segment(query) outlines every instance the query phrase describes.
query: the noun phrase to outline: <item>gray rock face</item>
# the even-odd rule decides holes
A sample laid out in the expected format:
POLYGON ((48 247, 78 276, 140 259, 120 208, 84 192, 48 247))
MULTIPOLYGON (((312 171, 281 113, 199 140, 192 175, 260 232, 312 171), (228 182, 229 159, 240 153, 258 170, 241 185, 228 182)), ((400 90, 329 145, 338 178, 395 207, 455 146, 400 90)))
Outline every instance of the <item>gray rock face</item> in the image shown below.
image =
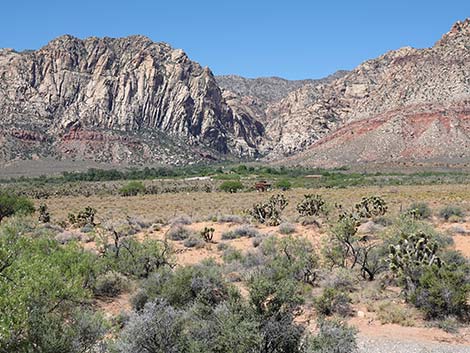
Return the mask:
POLYGON ((139 36, 117 39, 107 38, 90 38, 82 40, 69 36, 61 36, 39 50, 19 53, 11 50, 0 50, 0 111, 2 122, 0 137, 2 144, 0 158, 7 159, 55 154, 66 158, 73 156, 96 159, 153 161, 172 157, 179 154, 188 159, 194 154, 190 146, 199 147, 201 151, 195 155, 210 154, 214 159, 219 154, 232 154, 238 156, 252 156, 257 154, 257 142, 264 132, 262 126, 250 117, 234 114, 223 98, 220 90, 210 70, 190 61, 183 51, 173 49, 165 43, 155 43, 147 38, 139 36), (96 149, 89 147, 95 143, 96 149))

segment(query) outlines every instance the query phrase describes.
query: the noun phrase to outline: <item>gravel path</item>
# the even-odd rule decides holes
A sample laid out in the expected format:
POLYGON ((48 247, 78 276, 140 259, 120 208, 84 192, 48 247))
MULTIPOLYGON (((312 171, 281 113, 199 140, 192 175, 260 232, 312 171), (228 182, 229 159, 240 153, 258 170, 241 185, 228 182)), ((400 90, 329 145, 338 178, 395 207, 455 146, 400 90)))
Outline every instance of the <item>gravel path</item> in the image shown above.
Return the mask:
POLYGON ((445 343, 430 343, 407 341, 400 341, 378 338, 369 338, 361 337, 358 339, 359 353, 470 353, 470 346, 445 344, 445 343))

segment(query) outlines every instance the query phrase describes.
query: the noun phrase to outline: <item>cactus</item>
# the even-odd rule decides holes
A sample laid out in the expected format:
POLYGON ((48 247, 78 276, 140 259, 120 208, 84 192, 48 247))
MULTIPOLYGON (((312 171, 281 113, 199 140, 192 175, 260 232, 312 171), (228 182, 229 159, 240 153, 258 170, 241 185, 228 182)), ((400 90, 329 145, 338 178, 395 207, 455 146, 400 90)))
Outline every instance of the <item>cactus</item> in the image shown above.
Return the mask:
POLYGON ((261 223, 270 225, 275 226, 279 225, 281 221, 281 214, 282 212, 288 204, 288 202, 284 195, 279 194, 271 196, 269 200, 258 204, 254 205, 252 209, 247 211, 251 216, 261 223))
POLYGON ((325 202, 321 195, 305 194, 303 200, 296 206, 297 210, 301 216, 317 216, 321 214, 326 214, 325 202))
POLYGON ((39 222, 45 223, 49 223, 50 221, 50 214, 48 210, 48 208, 46 204, 41 204, 39 207, 39 219, 38 217, 39 222))
POLYGON ((432 240, 428 235, 423 232, 413 234, 403 234, 397 245, 391 245, 389 251, 389 266, 391 271, 397 276, 404 286, 404 294, 408 297, 415 291, 422 273, 425 268, 434 266, 441 267, 442 263, 441 259, 437 256, 438 248, 438 244, 432 240))
POLYGON ((205 241, 205 242, 209 243, 212 242, 215 230, 214 228, 210 227, 203 227, 205 228, 201 231, 201 235, 205 241))
POLYGON ((379 216, 383 216, 387 211, 387 207, 386 203, 384 199, 378 196, 371 196, 367 197, 363 197, 360 203, 356 204, 355 208, 361 218, 370 218, 379 216))

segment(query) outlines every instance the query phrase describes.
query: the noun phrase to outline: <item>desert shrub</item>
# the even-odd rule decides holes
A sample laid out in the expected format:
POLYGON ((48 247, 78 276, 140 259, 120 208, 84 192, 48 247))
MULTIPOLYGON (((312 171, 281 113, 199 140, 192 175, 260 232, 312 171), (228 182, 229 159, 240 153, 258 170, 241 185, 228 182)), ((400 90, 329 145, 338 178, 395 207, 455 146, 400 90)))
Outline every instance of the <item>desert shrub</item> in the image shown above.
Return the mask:
POLYGON ((279 232, 282 234, 286 235, 294 233, 296 230, 296 229, 295 225, 286 222, 279 225, 279 232))
POLYGON ((171 250, 169 244, 165 241, 147 239, 143 241, 139 241, 130 237, 119 237, 114 239, 113 243, 105 242, 102 252, 102 265, 106 271, 116 271, 129 277, 140 278, 147 278, 153 272, 164 267, 169 267, 173 266, 171 250))
POLYGON ((241 190, 243 190, 244 186, 243 185, 240 181, 236 180, 226 180, 219 186, 219 190, 222 191, 231 193, 235 193, 241 190))
POLYGON ((387 231, 385 237, 385 242, 390 245, 394 245, 398 243, 401 239, 409 234, 415 234, 422 233, 426 234, 429 239, 438 244, 439 248, 444 248, 454 243, 452 237, 438 232, 433 228, 433 226, 427 223, 405 215, 401 215, 387 231))
POLYGON ((32 214, 35 210, 33 203, 27 198, 23 196, 19 196, 12 194, 4 192, 0 192, 0 222, 6 217, 11 216, 15 214, 32 214))
POLYGON ((186 247, 191 248, 193 247, 200 248, 205 246, 205 242, 201 237, 194 234, 185 239, 183 243, 183 245, 186 247))
POLYGON ((421 220, 430 218, 432 214, 432 211, 427 203, 422 202, 418 202, 416 203, 412 203, 408 209, 406 210, 406 214, 410 215, 413 218, 421 220))
POLYGON ((110 297, 115 297, 125 291, 129 288, 129 282, 127 278, 121 274, 113 271, 110 271, 97 277, 94 286, 93 290, 95 295, 99 296, 110 297))
POLYGON ((203 227, 205 228, 201 231, 201 235, 204 240, 204 241, 209 243, 212 242, 215 230, 214 228, 210 227, 203 227))
MULTIPOLYGON (((4 224, 0 229, 0 313, 0 349, 4 352, 55 352, 58 346, 62 352, 79 352, 74 346, 75 342, 94 344, 97 332, 83 336, 78 323, 80 312, 84 313, 86 300, 91 294, 90 285, 94 276, 96 257, 73 244, 63 246, 46 237, 33 237, 22 235, 31 227, 23 221, 15 220, 4 224)), ((84 346, 79 349, 90 348, 84 346)))
POLYGON ((447 205, 439 211, 439 216, 446 221, 448 221, 451 219, 461 219, 464 215, 464 213, 461 207, 452 205, 447 205))
POLYGON ((413 314, 410 309, 401 305, 396 304, 389 301, 387 301, 378 304, 374 311, 376 312, 378 320, 383 324, 398 324, 402 326, 414 326, 415 322, 413 319, 413 314))
POLYGON ((328 240, 324 244, 322 250, 325 257, 330 266, 348 267, 352 269, 359 267, 362 277, 371 281, 374 280, 376 275, 387 268, 386 258, 388 254, 387 248, 379 241, 373 241, 358 235, 358 228, 360 224, 358 217, 355 213, 344 213, 340 215, 338 222, 332 228, 332 232, 328 240))
POLYGON ((256 247, 260 246, 265 238, 265 236, 259 235, 257 236, 252 239, 252 243, 253 247, 258 248, 256 247))
POLYGON ((351 299, 348 294, 337 290, 333 288, 328 288, 324 288, 324 289, 322 294, 314 300, 314 305, 316 309, 319 314, 329 316, 334 314, 338 314, 342 316, 347 316, 351 315, 352 311, 351 306, 351 299))
POLYGON ((146 189, 143 183, 139 181, 130 181, 129 183, 123 186, 119 189, 119 194, 122 196, 135 196, 139 194, 144 194, 146 190, 146 189))
POLYGON ((252 209, 248 210, 248 213, 257 221, 264 224, 264 223, 275 226, 279 225, 281 220, 281 215, 283 211, 288 204, 288 202, 284 195, 278 194, 270 197, 267 201, 254 205, 252 209))
POLYGON ((456 266, 446 265, 439 267, 427 267, 421 276, 415 290, 409 300, 426 314, 427 319, 441 319, 450 316, 455 316, 465 320, 469 319, 469 307, 468 300, 470 293, 470 282, 467 274, 464 268, 456 266))
POLYGON ((242 225, 232 230, 222 233, 221 239, 225 240, 236 239, 243 237, 248 237, 250 238, 255 237, 260 234, 259 233, 256 229, 248 225, 242 225))
POLYGON ((184 225, 191 225, 192 223, 192 218, 186 215, 180 215, 180 216, 173 218, 170 222, 171 226, 184 225))
POLYGON ((142 312, 132 315, 122 332, 116 346, 117 352, 127 353, 130 352, 156 352, 177 353, 185 351, 186 346, 181 334, 183 330, 184 319, 181 310, 173 308, 165 300, 157 300, 146 305, 142 312))
POLYGON ((360 203, 355 205, 356 212, 358 212, 359 217, 364 218, 369 218, 381 216, 385 215, 387 211, 387 207, 386 203, 384 199, 378 196, 371 196, 367 197, 363 197, 360 203))
POLYGON ((322 196, 320 195, 306 194, 302 201, 298 204, 296 208, 300 215, 304 217, 316 217, 322 215, 326 215, 327 211, 326 207, 326 203, 322 196))
POLYGON ((435 321, 433 326, 437 327, 443 330, 448 333, 457 334, 461 325, 461 324, 457 318, 452 316, 449 316, 435 321))
POLYGON ((278 181, 275 183, 276 188, 283 190, 281 191, 286 191, 292 188, 292 183, 287 179, 282 179, 278 181))
POLYGON ((336 320, 321 320, 319 323, 319 331, 317 335, 307 341, 307 345, 305 351, 307 353, 349 353, 357 351, 356 335, 357 331, 343 322, 336 320))
POLYGON ((173 226, 168 230, 167 235, 168 238, 175 241, 179 241, 184 240, 190 237, 193 233, 190 229, 182 225, 175 225, 177 226, 173 226))
POLYGON ((195 301, 210 305, 215 305, 221 302, 227 298, 229 291, 228 284, 222 275, 221 267, 211 260, 208 260, 196 265, 178 268, 169 279, 162 289, 161 296, 169 301, 169 303, 177 307, 182 307, 195 301))
POLYGON ((352 292, 355 290, 358 280, 355 273, 351 270, 344 268, 337 268, 330 272, 328 277, 325 280, 325 286, 336 290, 342 292, 352 292))
POLYGON ((225 263, 229 263, 235 261, 241 261, 243 258, 242 252, 241 251, 230 246, 223 251, 222 259, 223 259, 225 263))
POLYGON ((244 223, 244 219, 240 216, 236 215, 219 215, 216 219, 217 222, 222 223, 233 223, 240 224, 244 223))
POLYGON ((43 204, 42 203, 39 207, 38 212, 39 212, 39 216, 38 218, 39 222, 45 223, 49 223, 50 221, 50 213, 49 213, 47 205, 43 204))
POLYGON ((85 233, 89 233, 94 231, 94 226, 90 225, 91 224, 87 224, 83 226, 80 230, 80 232, 85 233))
POLYGON ((62 244, 64 244, 75 241, 80 241, 81 239, 81 235, 78 233, 73 232, 69 231, 64 231, 56 235, 54 239, 58 242, 62 244))
POLYGON ((314 285, 318 277, 319 267, 318 257, 311 244, 305 238, 297 238, 290 236, 282 238, 274 237, 269 237, 265 239, 260 247, 262 254, 267 257, 266 266, 266 270, 270 271, 271 275, 280 278, 286 278, 293 279, 299 282, 314 285))

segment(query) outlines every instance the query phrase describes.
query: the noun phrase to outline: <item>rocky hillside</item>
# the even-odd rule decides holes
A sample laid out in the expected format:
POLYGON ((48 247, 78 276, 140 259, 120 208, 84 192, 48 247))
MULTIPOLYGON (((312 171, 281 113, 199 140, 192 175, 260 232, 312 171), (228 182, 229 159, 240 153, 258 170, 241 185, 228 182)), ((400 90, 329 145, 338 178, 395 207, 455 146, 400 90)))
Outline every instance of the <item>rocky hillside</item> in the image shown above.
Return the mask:
POLYGON ((104 38, 90 38, 83 40, 63 35, 37 51, 17 52, 10 50, 0 50, 0 160, 35 159, 52 156, 58 159, 90 159, 107 162, 155 163, 180 164, 218 158, 229 155, 240 157, 258 155, 257 146, 264 133, 263 126, 249 116, 235 114, 225 101, 214 77, 209 69, 191 61, 182 50, 173 50, 168 44, 154 42, 140 35, 120 39, 104 38))
POLYGON ((330 167, 334 166, 367 163, 398 163, 402 162, 461 163, 470 161, 470 19, 456 24, 432 48, 422 49, 404 48, 389 52, 379 58, 367 61, 346 75, 326 85, 316 86, 307 85, 291 93, 285 98, 270 108, 271 121, 267 128, 272 159, 294 154, 289 162, 330 167))

